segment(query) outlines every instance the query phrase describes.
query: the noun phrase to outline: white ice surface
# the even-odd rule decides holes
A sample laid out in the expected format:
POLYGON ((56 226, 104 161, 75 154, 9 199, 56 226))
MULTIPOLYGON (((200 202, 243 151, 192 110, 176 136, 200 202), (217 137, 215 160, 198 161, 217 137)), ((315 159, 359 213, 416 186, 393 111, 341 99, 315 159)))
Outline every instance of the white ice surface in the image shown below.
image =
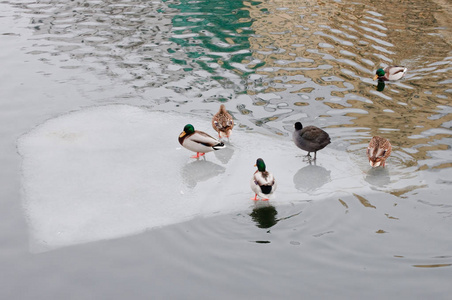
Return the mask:
MULTIPOLYGON (((185 114, 166 113, 125 105, 111 105, 89 108, 69 113, 47 121, 19 139, 18 148, 23 160, 23 173, 24 209, 29 223, 31 251, 38 252, 76 244, 131 235, 153 228, 181 222, 200 216, 204 217, 249 209, 253 204, 249 181, 255 169, 254 165, 257 158, 264 158, 268 170, 274 173, 279 185, 272 203, 280 204, 311 200, 325 199, 332 196, 336 199, 343 194, 371 192, 374 183, 369 183, 369 175, 353 162, 347 153, 328 148, 318 152, 318 165, 309 165, 301 158, 307 153, 297 148, 288 137, 270 136, 234 129, 230 142, 225 149, 205 154, 205 159, 196 160, 189 157, 194 154, 179 145, 178 136, 186 123, 192 123, 196 129, 215 135, 208 119, 203 119, 185 114)), ((376 185, 380 180, 377 174, 376 185)))

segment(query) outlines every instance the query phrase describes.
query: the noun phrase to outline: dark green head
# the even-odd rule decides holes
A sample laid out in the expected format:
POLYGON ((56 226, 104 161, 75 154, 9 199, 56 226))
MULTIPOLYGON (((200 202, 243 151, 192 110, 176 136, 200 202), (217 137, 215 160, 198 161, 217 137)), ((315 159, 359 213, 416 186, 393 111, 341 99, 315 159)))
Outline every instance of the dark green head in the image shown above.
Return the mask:
POLYGON ((299 130, 303 129, 303 127, 301 123, 299 122, 297 122, 294 124, 294 128, 297 130, 299 130))
POLYGON ((384 69, 380 68, 376 71, 376 75, 379 77, 386 75, 385 74, 385 73, 384 69))
POLYGON ((263 172, 267 171, 266 170, 266 166, 263 160, 264 159, 258 158, 256 162, 256 165, 258 169, 258 171, 263 172))
POLYGON ((188 124, 187 125, 186 124, 182 133, 181 133, 179 137, 180 139, 184 137, 185 135, 189 135, 195 132, 195 130, 193 126, 194 125, 188 124))
POLYGON ((186 126, 185 124, 184 131, 186 134, 190 134, 194 133, 195 130, 193 126, 194 125, 188 124, 186 126))

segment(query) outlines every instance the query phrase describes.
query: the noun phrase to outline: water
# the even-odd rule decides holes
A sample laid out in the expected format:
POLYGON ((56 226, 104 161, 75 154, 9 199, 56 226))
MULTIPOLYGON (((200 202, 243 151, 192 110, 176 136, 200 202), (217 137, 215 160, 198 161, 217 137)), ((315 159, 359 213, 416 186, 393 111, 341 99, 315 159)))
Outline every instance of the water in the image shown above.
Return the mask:
MULTIPOLYGON (((7 275, 2 281, 2 299, 84 298, 221 298, 327 298, 448 298, 452 259, 450 229, 452 210, 448 194, 451 190, 451 55, 450 4, 440 0, 377 4, 369 1, 290 2, 148 1, 17 1, 0 3, 1 76, 1 120, 2 238, 1 269, 7 275), (177 168, 177 186, 192 191, 193 205, 167 207, 169 201, 145 202, 146 190, 129 191, 130 187, 145 188, 146 170, 133 173, 141 164, 127 156, 119 160, 133 172, 124 183, 125 193, 138 196, 111 207, 107 196, 79 199, 76 189, 70 202, 63 192, 74 181, 49 180, 50 171, 66 162, 56 158, 42 160, 34 142, 25 147, 37 167, 29 167, 20 142, 34 134, 38 144, 59 149, 38 132, 41 128, 68 133, 91 121, 94 127, 112 117, 110 104, 127 104, 121 114, 137 109, 141 118, 130 118, 136 122, 113 131, 114 141, 127 150, 120 142, 133 133, 154 135, 154 121, 143 117, 157 111, 169 114, 168 121, 189 118, 209 132, 209 119, 222 102, 233 115, 237 123, 229 152, 224 157, 209 154, 203 166, 189 160, 189 152, 169 142, 168 165, 177 168), (332 137, 332 144, 318 154, 318 165, 307 165, 289 139, 294 121, 323 127, 332 137), (277 198, 266 205, 252 203, 248 182, 257 153, 266 155, 279 182, 277 198), (370 136, 378 134, 390 138, 394 148, 385 170, 370 170, 364 153, 370 136), (382 92, 371 79, 376 68, 393 64, 404 65, 410 69, 404 80, 387 84, 382 92), (65 225, 76 233, 63 244, 51 244, 61 236, 65 225), (183 176, 196 170, 208 172, 214 163, 214 173, 204 177, 183 176), (231 185, 215 194, 215 188, 226 177, 231 185), (40 235, 36 224, 47 224, 49 231, 40 235), (62 189, 63 197, 54 198, 51 193, 62 189), (36 188, 33 194, 26 186, 32 182, 36 188), (87 117, 98 110, 98 120, 87 117), (256 149, 246 145, 266 143, 256 149), (35 170, 38 177, 26 177, 35 170), (128 218, 117 219, 123 211, 128 218), (157 219, 169 214, 165 222, 157 219), (43 195, 40 201, 30 199, 43 195)), ((103 188, 119 177, 110 174, 93 181, 103 188)), ((90 137, 102 136, 107 132, 97 126, 90 137)), ((104 143, 80 143, 81 150, 104 143)), ((168 126, 170 132, 182 130, 178 124, 168 126)), ((147 152, 134 148, 140 158, 147 152)), ((174 194, 166 189, 158 195, 174 194)))

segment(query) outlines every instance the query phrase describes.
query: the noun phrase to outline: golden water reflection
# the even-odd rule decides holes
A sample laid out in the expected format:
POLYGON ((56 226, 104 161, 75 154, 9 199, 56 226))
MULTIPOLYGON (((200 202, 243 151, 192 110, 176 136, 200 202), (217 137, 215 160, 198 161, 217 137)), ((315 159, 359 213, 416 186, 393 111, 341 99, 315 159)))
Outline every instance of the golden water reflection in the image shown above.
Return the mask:
POLYGON ((413 265, 413 267, 424 268, 432 268, 447 267, 452 266, 452 264, 431 264, 427 265, 413 265))
MULTIPOLYGON (((327 127, 366 128, 360 139, 341 136, 336 138, 347 140, 352 144, 366 143, 370 136, 379 134, 388 137, 396 148, 407 153, 412 158, 401 162, 406 166, 412 166, 430 157, 428 152, 449 150, 451 146, 451 132, 452 110, 450 106, 451 83, 450 74, 452 66, 450 31, 447 21, 451 16, 450 5, 438 0, 436 4, 429 1, 393 1, 377 4, 373 1, 339 2, 306 0, 308 1, 268 1, 256 6, 249 6, 250 16, 255 20, 252 27, 257 34, 249 39, 254 57, 266 63, 255 72, 263 77, 263 84, 258 88, 249 84, 248 95, 272 92, 283 96, 278 100, 270 100, 267 104, 286 102, 296 112, 305 112, 313 123, 318 116, 327 117, 327 127), (376 91, 376 83, 371 80, 374 70, 379 67, 392 64, 400 64, 409 67, 409 74, 400 82, 387 84, 383 92, 376 91), (350 122, 336 122, 338 114, 349 118, 350 122), (311 111, 303 106, 316 105, 316 109, 311 111)), ((451 166, 450 160, 429 165, 421 165, 420 168, 447 168, 451 166)))

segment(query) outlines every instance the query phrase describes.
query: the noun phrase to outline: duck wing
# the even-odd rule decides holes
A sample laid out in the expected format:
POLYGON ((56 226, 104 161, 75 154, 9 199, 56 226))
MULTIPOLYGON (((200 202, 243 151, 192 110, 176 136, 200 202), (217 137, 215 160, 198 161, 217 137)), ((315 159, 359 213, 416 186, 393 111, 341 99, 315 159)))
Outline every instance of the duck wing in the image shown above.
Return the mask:
POLYGON ((213 121, 214 128, 215 128, 218 130, 224 130, 228 128, 232 128, 233 124, 233 123, 232 119, 227 116, 228 115, 218 113, 214 116, 213 121))
POLYGON ((397 80, 402 78, 405 74, 407 70, 408 69, 402 66, 390 66, 385 69, 386 75, 389 80, 397 80))
POLYGON ((219 141, 206 133, 201 131, 195 131, 193 134, 188 137, 191 141, 196 143, 201 144, 207 147, 212 147, 225 145, 219 141))
POLYGON ((275 178, 274 178, 273 174, 267 171, 263 172, 256 171, 254 174, 254 180, 256 184, 262 187, 263 186, 273 186, 275 182, 275 178))
POLYGON ((317 127, 313 126, 307 126, 300 132, 300 136, 304 139, 308 141, 319 143, 326 142, 330 143, 330 138, 328 134, 323 130, 317 127))

